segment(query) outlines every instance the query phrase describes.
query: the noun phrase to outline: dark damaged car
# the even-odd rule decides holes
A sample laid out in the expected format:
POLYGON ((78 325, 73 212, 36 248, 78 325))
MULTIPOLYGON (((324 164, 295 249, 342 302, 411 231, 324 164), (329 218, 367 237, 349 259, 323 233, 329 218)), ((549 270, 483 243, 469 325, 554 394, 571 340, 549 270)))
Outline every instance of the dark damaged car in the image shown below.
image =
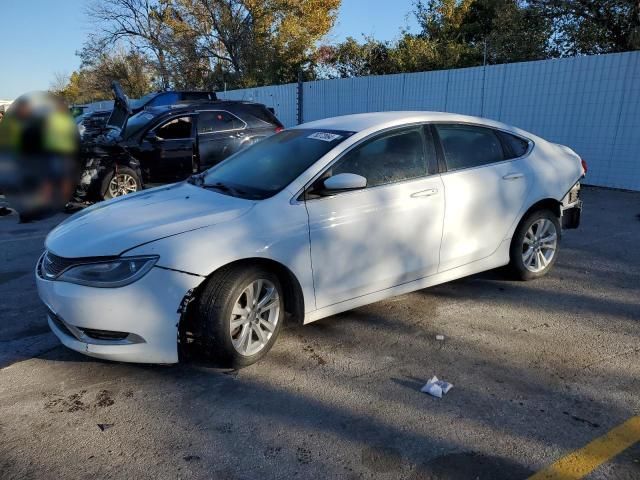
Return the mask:
MULTIPOLYGON (((215 101, 218 99, 215 92, 199 91, 160 91, 150 93, 138 99, 128 99, 127 103, 132 115, 137 113, 147 108, 162 106, 181 104, 185 104, 203 101, 215 101)), ((111 110, 103 110, 84 113, 79 121, 79 129, 83 140, 89 140, 99 135, 104 133, 111 110)), ((118 95, 123 95, 122 89, 119 82, 115 81, 111 83, 114 94, 114 98, 118 99, 118 95)))
POLYGON ((93 201, 112 198, 134 192, 147 187, 181 181, 193 174, 206 170, 238 151, 283 129, 283 125, 268 108, 261 104, 241 101, 206 101, 182 105, 174 105, 148 108, 132 116, 125 96, 117 94, 114 109, 108 121, 106 133, 82 144, 83 169, 77 194, 79 200, 93 201))

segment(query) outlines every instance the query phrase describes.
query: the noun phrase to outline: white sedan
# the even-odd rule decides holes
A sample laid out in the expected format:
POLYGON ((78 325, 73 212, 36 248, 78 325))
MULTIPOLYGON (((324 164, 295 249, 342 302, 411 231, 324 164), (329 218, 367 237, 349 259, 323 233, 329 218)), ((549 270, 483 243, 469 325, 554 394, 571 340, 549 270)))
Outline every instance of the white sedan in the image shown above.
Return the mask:
POLYGON ((140 192, 89 207, 68 219, 50 233, 35 272, 39 294, 48 309, 49 326, 67 347, 91 356, 131 362, 174 363, 189 349, 196 349, 231 367, 246 366, 260 359, 274 343, 285 319, 306 323, 376 301, 506 265, 518 279, 528 280, 547 274, 557 258, 562 228, 577 228, 580 217, 579 183, 587 166, 570 148, 554 144, 514 127, 480 118, 433 112, 388 112, 352 115, 311 122, 284 131, 238 153, 209 170, 181 183, 140 192))

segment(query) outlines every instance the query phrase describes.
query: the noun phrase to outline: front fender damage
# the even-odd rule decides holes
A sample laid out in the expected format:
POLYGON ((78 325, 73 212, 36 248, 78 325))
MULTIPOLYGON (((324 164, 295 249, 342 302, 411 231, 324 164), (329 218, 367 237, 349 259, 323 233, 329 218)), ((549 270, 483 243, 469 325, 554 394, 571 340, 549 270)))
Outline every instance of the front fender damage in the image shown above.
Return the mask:
POLYGON ((86 159, 84 163, 84 167, 80 174, 80 178, 76 192, 76 197, 80 200, 88 201, 93 200, 99 200, 101 197, 104 179, 114 173, 121 166, 125 166, 134 170, 140 179, 142 179, 140 164, 138 160, 126 154, 115 157, 97 156, 86 159))

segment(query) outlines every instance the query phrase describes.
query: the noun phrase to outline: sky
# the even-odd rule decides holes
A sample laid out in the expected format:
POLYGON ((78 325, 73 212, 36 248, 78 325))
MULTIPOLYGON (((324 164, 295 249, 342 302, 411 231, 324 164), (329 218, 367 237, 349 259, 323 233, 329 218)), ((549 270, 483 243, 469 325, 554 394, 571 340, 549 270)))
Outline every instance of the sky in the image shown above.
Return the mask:
MULTIPOLYGON (((0 100, 10 100, 28 91, 48 89, 57 74, 69 74, 79 67, 79 59, 75 54, 81 47, 92 26, 85 15, 87 0, 0 0, 0 100)), ((416 29, 416 24, 410 14, 414 0, 343 0, 338 16, 337 24, 327 37, 327 41, 338 42, 350 35, 360 40, 363 35, 371 35, 382 40, 392 40, 398 36, 401 28, 416 29)))

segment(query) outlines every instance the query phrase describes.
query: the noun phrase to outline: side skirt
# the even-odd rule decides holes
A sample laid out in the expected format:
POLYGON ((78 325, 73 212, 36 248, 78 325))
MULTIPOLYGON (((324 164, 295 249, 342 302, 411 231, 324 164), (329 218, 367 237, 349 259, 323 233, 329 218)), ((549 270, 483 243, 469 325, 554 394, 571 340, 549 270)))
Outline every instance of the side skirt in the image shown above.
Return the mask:
POLYGON ((426 288, 503 266, 509 263, 509 252, 511 239, 505 239, 497 250, 490 256, 483 259, 423 278, 361 296, 306 313, 303 324, 307 324, 320 319, 395 296, 426 288))

